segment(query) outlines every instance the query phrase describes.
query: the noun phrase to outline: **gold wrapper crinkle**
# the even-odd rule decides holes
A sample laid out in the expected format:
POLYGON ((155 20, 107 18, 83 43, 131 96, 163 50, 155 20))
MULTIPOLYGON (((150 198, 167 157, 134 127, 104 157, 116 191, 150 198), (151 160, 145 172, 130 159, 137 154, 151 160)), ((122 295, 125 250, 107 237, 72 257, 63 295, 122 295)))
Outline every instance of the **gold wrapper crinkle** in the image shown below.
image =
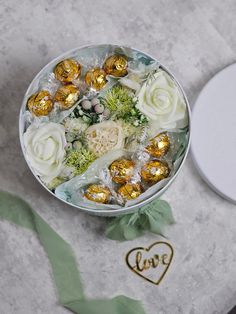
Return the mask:
POLYGON ((170 173, 170 170, 168 164, 165 162, 157 160, 152 160, 150 161, 149 161, 145 164, 144 165, 141 170, 141 177, 145 182, 153 184, 158 182, 168 177, 170 173))
POLYGON ((124 56, 118 55, 112 55, 106 59, 104 63, 103 68, 108 75, 112 75, 116 77, 122 77, 128 74, 127 73, 128 62, 127 60, 124 56))
POLYGON ((99 68, 95 68, 86 72, 85 77, 85 83, 90 87, 96 90, 100 90, 106 85, 107 81, 106 77, 106 73, 103 69, 99 68))
POLYGON ((52 98, 50 94, 47 90, 42 90, 30 96, 27 103, 28 108, 32 114, 33 113, 36 116, 45 116, 49 114, 53 108, 53 103, 52 98))
POLYGON ((120 159, 113 161, 109 168, 112 179, 115 183, 118 183, 123 184, 130 180, 132 176, 134 173, 134 169, 135 165, 134 161, 127 159, 121 158, 123 159, 120 159))
POLYGON ((125 200, 131 200, 137 198, 142 192, 142 188, 140 184, 141 183, 126 183, 125 185, 121 186, 118 190, 118 194, 125 200))
POLYGON ((66 85, 59 87, 55 94, 54 99, 61 109, 65 110, 71 108, 75 103, 78 99, 80 93, 78 88, 72 84, 68 84, 70 85, 66 85))
POLYGON ((146 151, 152 156, 158 158, 159 158, 163 157, 168 151, 170 147, 170 139, 167 133, 165 132, 159 134, 150 140, 148 146, 146 147, 146 151))
POLYGON ((100 184, 93 184, 88 186, 84 194, 84 195, 88 200, 96 202, 105 204, 109 202, 111 194, 110 189, 100 184))
POLYGON ((74 80, 76 80, 79 76, 80 75, 82 66, 75 60, 73 59, 67 59, 63 60, 56 65, 54 69, 54 73, 57 80, 61 81, 63 83, 70 83, 74 80))

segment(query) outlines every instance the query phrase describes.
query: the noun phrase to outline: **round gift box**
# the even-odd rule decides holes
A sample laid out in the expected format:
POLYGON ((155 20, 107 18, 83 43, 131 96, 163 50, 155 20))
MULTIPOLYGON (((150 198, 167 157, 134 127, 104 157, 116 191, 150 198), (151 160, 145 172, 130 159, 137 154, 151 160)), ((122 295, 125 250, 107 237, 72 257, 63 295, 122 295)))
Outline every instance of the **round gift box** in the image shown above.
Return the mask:
MULTIPOLYGON (((19 118, 19 131, 21 147, 23 152, 24 157, 31 171, 36 178, 45 189, 55 197, 67 204, 90 214, 101 216, 116 216, 133 212, 157 198, 161 196, 167 189, 175 179, 182 167, 187 156, 189 150, 191 133, 191 129, 190 108, 187 98, 184 91, 182 87, 173 74, 163 65, 159 61, 157 62, 161 65, 158 67, 167 72, 174 81, 179 88, 182 93, 187 109, 188 120, 189 130, 189 134, 188 143, 184 155, 180 164, 177 170, 173 176, 166 185, 157 192, 150 197, 134 205, 129 206, 120 208, 115 210, 103 209, 105 210, 99 209, 89 208, 82 206, 78 206, 57 197, 51 190, 47 188, 36 174, 34 170, 29 163, 26 158, 25 150, 23 140, 23 136, 25 129, 24 113, 25 113, 28 98, 32 94, 38 89, 38 84, 41 78, 45 76, 45 73, 51 72, 57 63, 63 59, 72 58, 77 55, 82 51, 86 51, 86 49, 92 49, 111 47, 120 49, 120 46, 112 45, 92 45, 90 46, 79 47, 62 54, 54 59, 45 66, 34 78, 28 88, 26 92, 21 106, 19 118)), ((151 56, 136 49, 122 46, 122 49, 129 49, 136 52, 141 54, 146 57, 151 59, 157 61, 156 59, 151 56)))

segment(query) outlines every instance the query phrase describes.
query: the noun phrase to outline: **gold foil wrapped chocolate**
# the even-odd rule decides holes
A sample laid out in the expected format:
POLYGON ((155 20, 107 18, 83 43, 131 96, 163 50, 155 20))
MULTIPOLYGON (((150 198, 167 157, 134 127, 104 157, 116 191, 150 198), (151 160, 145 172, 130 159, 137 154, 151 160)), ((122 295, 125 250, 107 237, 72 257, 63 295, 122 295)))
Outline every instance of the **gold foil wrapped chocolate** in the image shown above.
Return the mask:
POLYGON ((65 110, 71 108, 75 103, 78 99, 79 95, 79 91, 77 87, 72 84, 68 84, 70 85, 66 85, 59 87, 55 94, 54 99, 55 102, 59 105, 61 109, 65 110))
POLYGON ((102 185, 97 184, 93 184, 89 186, 88 187, 85 192, 84 195, 88 200, 93 201, 98 203, 102 203, 104 204, 109 202, 111 194, 109 189, 106 187, 102 185))
POLYGON ((144 165, 141 170, 141 177, 145 182, 153 184, 158 182, 168 177, 170 172, 170 170, 167 163, 165 162, 160 161, 156 160, 151 160, 144 165))
POLYGON ((81 72, 81 66, 76 60, 72 59, 67 59, 60 62, 55 66, 54 71, 55 76, 57 80, 61 81, 63 83, 69 83, 78 78, 81 72))
POLYGON ((27 103, 28 109, 36 116, 44 116, 48 115, 53 108, 53 103, 52 98, 49 92, 45 90, 42 90, 30 96, 27 103))
POLYGON ((168 151, 170 147, 170 140, 168 135, 164 132, 159 134, 152 139, 150 140, 149 144, 146 148, 146 150, 150 155, 154 157, 159 158, 163 157, 168 151))
POLYGON ((122 77, 128 74, 127 73, 128 62, 127 60, 124 56, 118 55, 114 55, 107 58, 104 63, 103 68, 108 75, 112 75, 116 77, 122 77))
POLYGON ((121 159, 113 161, 109 168, 112 179, 115 183, 118 183, 123 184, 130 180, 134 172, 134 168, 135 164, 132 160, 126 159, 121 159))
POLYGON ((106 73, 103 69, 99 68, 95 68, 86 72, 85 77, 85 81, 88 86, 96 90, 100 90, 101 89, 105 86, 107 82, 106 77, 106 73))
POLYGON ((120 194, 123 199, 126 200, 131 200, 137 198, 142 192, 142 188, 140 184, 141 183, 126 183, 125 185, 121 186, 118 190, 118 194, 120 194))

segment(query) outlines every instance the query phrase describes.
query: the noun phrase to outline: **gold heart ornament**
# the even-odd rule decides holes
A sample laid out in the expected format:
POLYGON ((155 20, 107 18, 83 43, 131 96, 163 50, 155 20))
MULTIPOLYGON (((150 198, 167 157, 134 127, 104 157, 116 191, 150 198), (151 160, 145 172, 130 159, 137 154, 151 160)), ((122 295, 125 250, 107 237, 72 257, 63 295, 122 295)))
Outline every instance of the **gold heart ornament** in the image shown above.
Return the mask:
POLYGON ((129 268, 135 273, 144 279, 156 285, 158 285, 164 277, 170 265, 173 258, 174 251, 172 246, 168 242, 164 242, 160 241, 161 242, 156 242, 151 245, 147 248, 141 247, 134 248, 129 251, 126 256, 126 262, 129 268))

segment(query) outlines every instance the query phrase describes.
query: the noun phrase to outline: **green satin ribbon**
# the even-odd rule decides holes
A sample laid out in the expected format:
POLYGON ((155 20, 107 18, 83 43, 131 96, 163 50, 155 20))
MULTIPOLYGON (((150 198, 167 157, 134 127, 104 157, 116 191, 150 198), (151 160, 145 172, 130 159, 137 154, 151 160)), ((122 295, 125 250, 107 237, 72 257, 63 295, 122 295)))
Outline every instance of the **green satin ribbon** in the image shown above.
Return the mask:
POLYGON ((113 219, 108 226, 106 230, 106 236, 113 240, 123 241, 132 240, 142 235, 146 232, 150 232, 164 236, 164 230, 165 226, 175 223, 171 208, 168 202, 163 200, 157 199, 142 207, 134 213, 124 215, 113 219))
POLYGON ((94 300, 87 300, 84 295, 81 278, 78 270, 76 261, 72 250, 69 244, 62 239, 25 201, 18 197, 6 192, 0 191, 0 218, 5 219, 11 222, 36 232, 48 256, 51 265, 60 303, 66 308, 77 314, 146 314, 140 302, 129 298, 125 296, 118 296, 112 299, 94 300))

